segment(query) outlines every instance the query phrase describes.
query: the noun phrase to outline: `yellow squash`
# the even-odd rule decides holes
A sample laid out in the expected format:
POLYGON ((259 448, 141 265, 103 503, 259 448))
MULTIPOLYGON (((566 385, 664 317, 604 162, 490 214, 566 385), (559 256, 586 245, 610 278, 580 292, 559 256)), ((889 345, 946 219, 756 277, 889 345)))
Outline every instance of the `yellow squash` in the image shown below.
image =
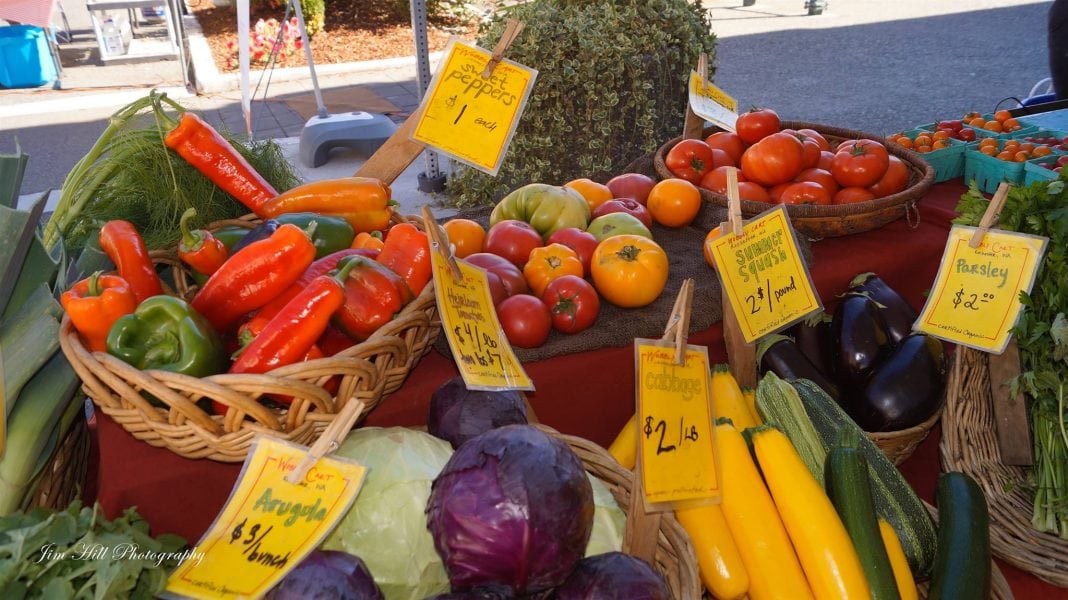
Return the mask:
POLYGON ((753 387, 745 386, 741 388, 741 390, 744 400, 750 411, 750 413, 754 420, 758 424, 764 424, 764 422, 760 415, 756 406, 756 391, 753 387))
POLYGON ((674 511, 676 518, 688 534, 694 547, 703 584, 716 600, 739 600, 745 597, 749 589, 749 577, 728 526, 720 505, 706 505, 674 511))
POLYGON ((845 528, 832 503, 821 486, 811 474, 785 434, 773 427, 761 427, 753 431, 752 440, 758 463, 796 552, 815 597, 821 600, 869 600, 871 593, 859 557, 845 528))
POLYGON ((892 526, 886 520, 879 518, 878 522, 881 536, 889 558, 901 600, 918 600, 918 593, 903 547, 892 526))
POLYGON ((727 364, 722 363, 714 366, 712 370, 711 381, 711 388, 714 410, 716 418, 729 418, 735 427, 739 431, 762 424, 758 417, 754 417, 755 412, 750 410, 739 386, 727 364))
POLYGON ((609 453, 627 470, 633 470, 636 463, 637 450, 639 441, 638 437, 637 416, 633 415, 622 428, 615 439, 608 448, 609 453))
POLYGON ((729 424, 716 425, 716 439, 719 449, 722 474, 722 511, 747 573, 750 575, 749 596, 750 600, 806 600, 814 598, 784 525, 752 459, 745 441, 737 429, 729 424))

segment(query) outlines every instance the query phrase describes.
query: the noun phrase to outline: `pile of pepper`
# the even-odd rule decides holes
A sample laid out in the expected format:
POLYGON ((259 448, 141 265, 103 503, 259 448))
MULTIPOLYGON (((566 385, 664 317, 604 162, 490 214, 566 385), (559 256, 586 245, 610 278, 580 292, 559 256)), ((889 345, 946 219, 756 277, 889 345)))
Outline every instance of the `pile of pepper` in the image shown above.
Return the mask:
MULTIPOLYGON (((191 270, 200 287, 189 301, 165 294, 159 275, 137 230, 127 221, 110 221, 100 231, 100 245, 116 266, 116 274, 96 274, 76 284, 62 296, 62 304, 89 350, 110 354, 141 370, 158 369, 199 377, 222 373, 263 373, 294 363, 333 355, 371 336, 379 327, 388 322, 422 291, 432 277, 427 236, 411 223, 389 226, 389 187, 367 177, 314 182, 266 200, 259 205, 268 218, 254 228, 224 227, 213 232, 188 227, 196 211, 183 215, 178 256, 191 270)), ((287 404, 290 398, 274 396, 263 401, 287 404)), ((223 415, 228 407, 214 402, 214 411, 223 415)))

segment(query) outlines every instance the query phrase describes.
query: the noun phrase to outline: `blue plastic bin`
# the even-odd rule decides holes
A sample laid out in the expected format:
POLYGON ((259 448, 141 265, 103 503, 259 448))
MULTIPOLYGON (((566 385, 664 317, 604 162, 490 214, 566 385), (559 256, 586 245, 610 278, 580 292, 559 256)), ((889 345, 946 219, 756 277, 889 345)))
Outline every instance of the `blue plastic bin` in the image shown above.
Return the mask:
POLYGON ((0 27, 0 86, 10 88, 38 87, 53 81, 57 78, 57 72, 49 47, 45 31, 39 27, 26 25, 0 27))

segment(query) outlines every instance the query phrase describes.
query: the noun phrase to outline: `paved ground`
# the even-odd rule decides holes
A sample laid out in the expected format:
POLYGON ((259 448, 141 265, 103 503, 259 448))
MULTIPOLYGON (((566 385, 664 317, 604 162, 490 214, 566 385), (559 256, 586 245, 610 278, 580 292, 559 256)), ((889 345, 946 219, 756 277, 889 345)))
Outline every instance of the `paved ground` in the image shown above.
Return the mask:
MULTIPOLYGON (((704 2, 712 8, 713 30, 719 38, 716 83, 739 99, 741 106, 760 105, 773 107, 784 117, 885 134, 941 118, 953 118, 970 110, 991 111, 1008 97, 1023 97, 1048 71, 1045 47, 1047 0, 900 0, 890 3, 880 0, 833 0, 822 15, 807 16, 802 0, 759 0, 750 8, 731 1, 704 2)), ((14 137, 32 155, 23 189, 31 193, 61 186, 64 175, 95 141, 114 107, 154 85, 181 85, 181 71, 175 60, 118 71, 131 80, 126 96, 118 97, 106 74, 122 67, 103 67, 90 64, 67 70, 66 78, 81 84, 74 89, 0 90, 0 152, 11 151, 14 137), (105 86, 93 90, 93 81, 105 86)), ((411 65, 374 70, 355 65, 340 74, 320 76, 322 88, 365 85, 407 112, 417 105, 415 70, 411 65)), ((255 137, 288 138, 298 136, 305 121, 282 101, 286 95, 308 92, 308 78, 270 84, 265 100, 254 103, 255 137)), ((243 127, 238 93, 228 92, 181 98, 183 103, 205 115, 212 124, 238 130, 243 127)), ((72 23, 76 40, 92 34, 72 23)), ((359 156, 345 156, 348 165, 358 164, 359 156)))

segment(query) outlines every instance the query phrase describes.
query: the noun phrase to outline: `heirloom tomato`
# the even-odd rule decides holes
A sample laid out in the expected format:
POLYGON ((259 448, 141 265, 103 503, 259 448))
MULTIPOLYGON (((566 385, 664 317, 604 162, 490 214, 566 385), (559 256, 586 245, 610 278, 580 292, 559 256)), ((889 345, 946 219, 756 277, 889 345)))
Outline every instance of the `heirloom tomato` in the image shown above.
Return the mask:
POLYGON ((482 251, 486 232, 480 224, 470 219, 457 218, 448 221, 442 225, 453 247, 455 256, 461 258, 482 251))
POLYGON ((842 187, 867 187, 873 185, 881 179, 886 172, 889 164, 889 155, 885 147, 880 143, 870 140, 855 140, 846 142, 839 146, 832 163, 831 172, 842 187))
POLYGON ((532 251, 526 264, 523 269, 523 275, 534 295, 540 296, 550 282, 555 279, 564 275, 576 275, 581 277, 583 273, 583 265, 576 252, 563 244, 551 244, 547 246, 537 248, 532 251))
POLYGON ((564 333, 576 333, 589 327, 594 323, 599 313, 600 305, 599 297, 593 286, 583 278, 571 275, 565 275, 550 282, 541 296, 542 301, 549 309, 551 315, 553 328, 564 333))
POLYGON ((742 157, 741 168, 747 179, 764 186, 772 186, 794 179, 802 169, 804 153, 802 143, 794 136, 787 133, 772 133, 746 150, 742 157))
POLYGON ((548 244, 561 244, 570 248, 575 251, 583 265, 584 275, 589 275, 592 255, 598 243, 597 238, 590 233, 576 228, 566 228, 557 231, 552 234, 547 241, 548 244))
POLYGON ((699 212, 702 200, 698 189, 692 182, 682 179, 669 178, 661 181, 656 184, 650 193, 647 202, 648 210, 653 220, 667 227, 683 227, 692 222, 699 212))
POLYGON ((519 294, 508 298, 496 306, 496 313, 508 340, 511 345, 522 348, 534 348, 542 345, 547 339, 551 329, 552 321, 549 309, 541 300, 534 296, 527 294, 519 294))
POLYGON ((466 262, 482 269, 487 272, 491 294, 496 305, 509 296, 528 292, 528 286, 521 270, 508 260, 500 256, 486 252, 482 252, 470 255, 462 259, 466 262))
POLYGON ((640 221, 648 228, 652 228, 652 219, 647 206, 648 199, 644 203, 632 198, 616 198, 603 203, 591 214, 593 220, 605 215, 620 212, 627 213, 635 217, 640 221))
POLYGON ((779 132, 781 127, 781 121, 776 112, 771 109, 763 108, 755 108, 738 116, 735 126, 738 137, 747 144, 753 144, 770 135, 779 132))
POLYGON ((649 192, 656 183, 653 179, 646 175, 638 173, 626 173, 616 176, 609 180, 605 185, 610 189, 613 198, 632 198, 644 205, 649 192))
POLYGON ((596 290, 608 301, 623 308, 635 308, 645 306, 652 302, 660 295, 668 279, 669 262, 665 251, 653 240, 635 235, 619 235, 603 240, 594 253, 591 268, 596 290))
POLYGON ((486 236, 483 246, 484 251, 506 258, 510 262, 521 269, 526 262, 530 253, 533 249, 543 245, 541 234, 528 223, 517 220, 509 219, 498 222, 490 228, 486 236))
POLYGON ((614 197, 611 191, 606 185, 599 183, 587 178, 580 178, 565 183, 564 187, 573 189, 583 196, 588 204, 591 211, 595 209, 602 203, 614 197))
POLYGON ((713 168, 713 157, 712 148, 701 139, 683 139, 670 149, 665 158, 665 164, 674 176, 695 183, 699 182, 704 174, 713 168))

